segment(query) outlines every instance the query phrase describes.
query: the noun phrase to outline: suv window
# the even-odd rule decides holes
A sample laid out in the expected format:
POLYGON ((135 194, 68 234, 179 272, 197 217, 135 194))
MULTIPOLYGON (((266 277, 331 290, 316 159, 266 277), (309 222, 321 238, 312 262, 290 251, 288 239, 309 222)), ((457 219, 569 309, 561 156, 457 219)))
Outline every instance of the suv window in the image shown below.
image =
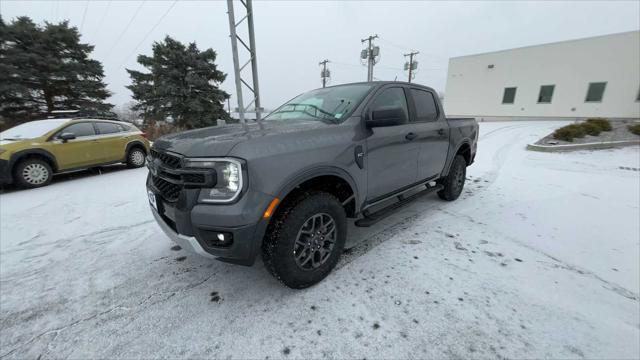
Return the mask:
POLYGON ((69 126, 60 131, 57 135, 64 133, 73 133, 76 137, 91 136, 96 135, 95 130, 92 124, 88 122, 83 122, 81 123, 76 123, 69 126))
POLYGON ((373 102, 371 106, 371 111, 381 110, 400 107, 402 108, 405 114, 405 118, 408 119, 408 108, 406 99, 405 94, 403 89, 399 87, 392 88, 388 88, 384 90, 379 94, 373 102))
POLYGON ((99 134, 108 134, 120 132, 122 131, 122 129, 118 124, 102 122, 97 122, 96 124, 99 134))
POLYGON ((423 90, 415 89, 411 89, 412 98, 414 102, 416 110, 416 121, 432 121, 437 119, 438 115, 438 111, 436 103, 432 93, 423 90))

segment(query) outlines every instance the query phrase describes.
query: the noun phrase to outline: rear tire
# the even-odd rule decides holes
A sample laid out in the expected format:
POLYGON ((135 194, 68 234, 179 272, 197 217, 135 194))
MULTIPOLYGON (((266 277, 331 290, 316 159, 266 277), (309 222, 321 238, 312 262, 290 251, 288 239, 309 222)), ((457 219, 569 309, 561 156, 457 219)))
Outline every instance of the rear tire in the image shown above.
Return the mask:
POLYGON ((303 194, 282 207, 268 228, 262 247, 262 255, 266 267, 273 276, 289 288, 300 289, 314 285, 326 277, 336 265, 342 253, 346 239, 347 228, 346 213, 338 199, 331 194, 320 192, 303 194))
POLYGON ((17 186, 23 188, 35 188, 47 185, 52 181, 53 173, 51 166, 45 161, 34 158, 29 158, 21 161, 14 169, 14 178, 17 186))
POLYGON ((127 166, 130 168, 139 168, 145 165, 146 158, 146 154, 142 149, 138 147, 133 147, 135 148, 130 149, 128 153, 127 154, 127 166))
POLYGON ((447 201, 452 201, 458 198, 463 190, 466 177, 466 169, 467 165, 466 161, 462 155, 456 155, 450 168, 449 173, 445 178, 440 181, 440 184, 444 185, 444 188, 437 193, 440 198, 447 201))

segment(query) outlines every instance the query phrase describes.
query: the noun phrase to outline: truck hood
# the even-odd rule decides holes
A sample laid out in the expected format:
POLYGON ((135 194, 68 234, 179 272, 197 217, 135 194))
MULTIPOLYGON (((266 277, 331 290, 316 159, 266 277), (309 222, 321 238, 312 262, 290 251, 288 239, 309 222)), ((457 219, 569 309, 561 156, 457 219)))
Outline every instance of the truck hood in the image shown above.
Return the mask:
POLYGON ((158 139, 153 143, 153 147, 160 150, 169 151, 191 157, 210 157, 227 156, 237 144, 261 137, 306 131, 312 129, 335 126, 321 121, 283 120, 252 122, 245 125, 239 124, 230 124, 223 126, 217 126, 187 131, 175 134, 166 135, 158 139))

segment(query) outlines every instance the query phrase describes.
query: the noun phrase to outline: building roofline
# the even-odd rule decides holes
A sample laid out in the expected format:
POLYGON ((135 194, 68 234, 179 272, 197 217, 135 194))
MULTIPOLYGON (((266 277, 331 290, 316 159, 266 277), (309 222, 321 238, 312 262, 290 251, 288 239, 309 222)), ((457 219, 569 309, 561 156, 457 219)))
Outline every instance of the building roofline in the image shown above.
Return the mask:
POLYGON ((635 30, 623 32, 606 34, 599 35, 588 37, 571 39, 552 42, 540 44, 529 45, 518 47, 486 52, 450 57, 449 60, 468 57, 493 54, 512 51, 544 46, 553 45, 571 42, 574 42, 599 38, 612 36, 628 34, 633 33, 640 33, 640 28, 639 30, 635 30))

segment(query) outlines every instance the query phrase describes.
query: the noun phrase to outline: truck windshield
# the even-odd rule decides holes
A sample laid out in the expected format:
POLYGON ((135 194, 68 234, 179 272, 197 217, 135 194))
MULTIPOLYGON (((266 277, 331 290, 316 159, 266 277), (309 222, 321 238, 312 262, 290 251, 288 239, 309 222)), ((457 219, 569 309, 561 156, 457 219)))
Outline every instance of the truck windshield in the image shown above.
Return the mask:
POLYGON ((360 103, 360 102, 371 89, 372 85, 362 84, 356 84, 317 89, 300 95, 286 103, 268 115, 264 120, 318 120, 328 122, 337 123, 341 122, 352 109, 360 103))

